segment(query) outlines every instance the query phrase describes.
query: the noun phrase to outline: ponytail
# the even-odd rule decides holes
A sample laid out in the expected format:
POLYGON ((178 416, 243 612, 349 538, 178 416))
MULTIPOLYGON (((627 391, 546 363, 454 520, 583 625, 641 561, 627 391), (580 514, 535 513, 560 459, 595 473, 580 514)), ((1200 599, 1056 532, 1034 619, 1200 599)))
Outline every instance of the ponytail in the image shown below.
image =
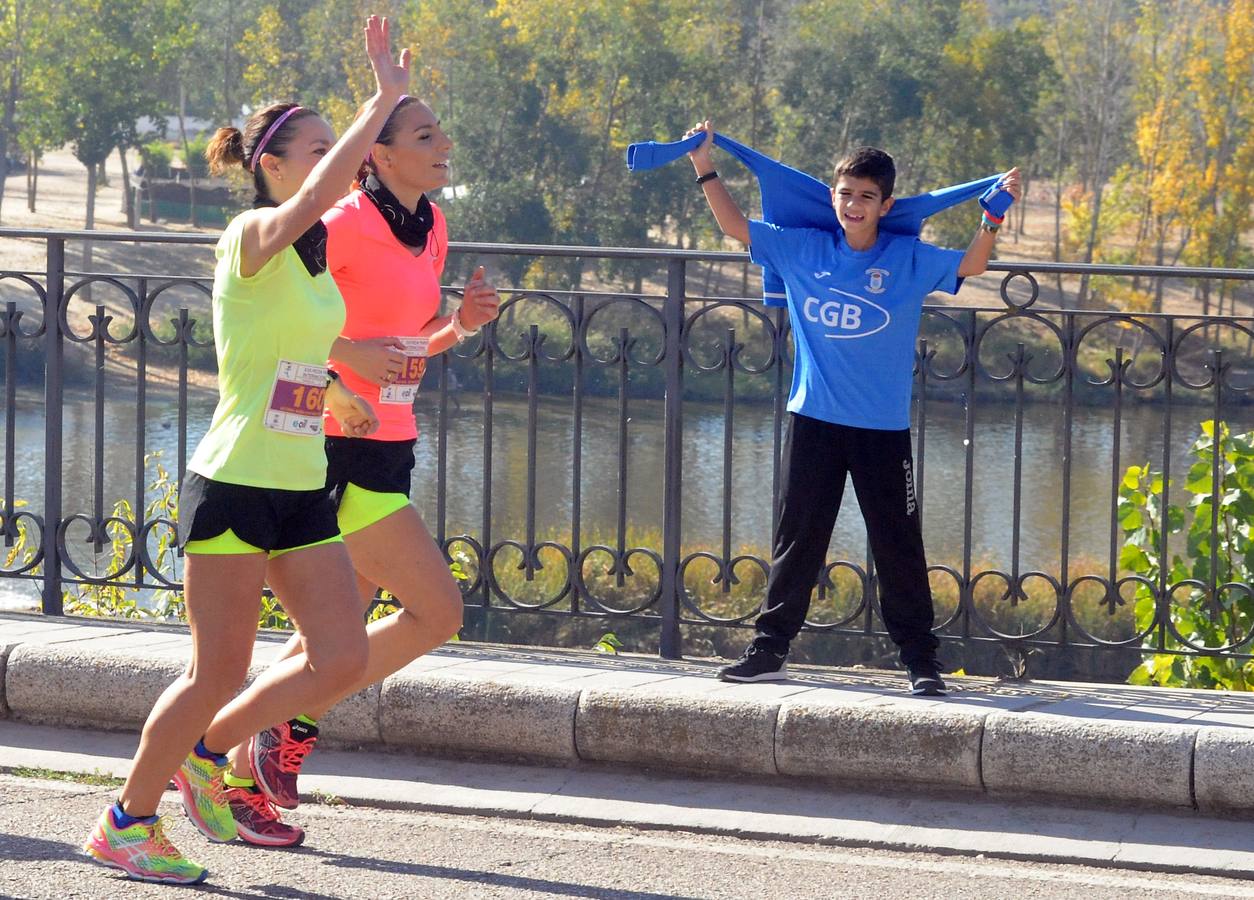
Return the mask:
POLYGON ((238 165, 250 173, 258 199, 268 199, 268 192, 261 168, 255 164, 258 151, 283 157, 293 132, 292 124, 299 119, 318 113, 291 102, 273 104, 253 114, 245 124, 243 131, 231 126, 220 127, 212 137, 204 153, 214 175, 223 175, 232 167, 238 165))
POLYGON ((244 166, 245 162, 243 135, 240 130, 232 126, 225 126, 217 130, 206 147, 205 154, 211 172, 215 175, 224 175, 231 166, 244 166))

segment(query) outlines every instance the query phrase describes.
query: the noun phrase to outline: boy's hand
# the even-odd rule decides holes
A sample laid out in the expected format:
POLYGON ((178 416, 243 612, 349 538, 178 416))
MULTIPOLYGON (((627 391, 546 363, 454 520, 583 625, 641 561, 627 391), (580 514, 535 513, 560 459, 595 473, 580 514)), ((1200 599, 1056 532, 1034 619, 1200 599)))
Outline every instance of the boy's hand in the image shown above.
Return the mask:
POLYGON ((1019 167, 1016 166, 1010 170, 1002 180, 1002 186, 1013 198, 1017 202, 1022 199, 1022 181, 1019 167))
POLYGON ((692 160, 698 176, 706 174, 714 169, 710 155, 710 151, 713 144, 713 129, 710 120, 704 120, 698 123, 684 135, 684 140, 700 132, 705 132, 706 137, 698 147, 688 154, 692 160))

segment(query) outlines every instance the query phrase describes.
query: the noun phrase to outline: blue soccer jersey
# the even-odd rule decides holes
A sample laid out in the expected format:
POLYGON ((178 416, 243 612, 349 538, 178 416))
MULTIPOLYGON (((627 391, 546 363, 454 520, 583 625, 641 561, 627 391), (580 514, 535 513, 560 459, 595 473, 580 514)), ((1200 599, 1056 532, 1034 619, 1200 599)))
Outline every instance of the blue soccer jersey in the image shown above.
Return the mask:
POLYGON ((888 430, 908 429, 914 353, 924 297, 935 290, 956 293, 962 283, 957 273, 964 251, 938 248, 916 238, 881 232, 875 245, 867 251, 850 250, 843 237, 824 230, 780 227, 754 220, 750 222, 750 256, 755 263, 773 268, 784 280, 795 351, 795 365, 787 410, 817 419, 854 427, 888 430))

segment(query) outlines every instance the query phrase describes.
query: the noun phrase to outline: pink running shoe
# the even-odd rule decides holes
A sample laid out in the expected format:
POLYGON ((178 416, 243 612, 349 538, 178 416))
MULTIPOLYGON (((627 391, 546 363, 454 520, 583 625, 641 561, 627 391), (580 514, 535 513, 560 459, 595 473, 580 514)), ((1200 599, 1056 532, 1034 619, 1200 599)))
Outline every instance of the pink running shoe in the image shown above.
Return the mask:
POLYGON ((257 786, 277 807, 294 810, 300 804, 297 780, 304 759, 312 750, 317 739, 318 728, 293 719, 259 733, 250 740, 250 759, 253 776, 257 786))
POLYGON ((110 810, 106 809, 83 848, 84 853, 105 865, 120 869, 131 879, 156 883, 184 885, 199 884, 207 878, 208 872, 205 868, 185 858, 165 836, 160 818, 150 822, 138 821, 122 829, 115 824, 110 810))
POLYGON ((239 837, 248 844, 270 847, 298 847, 305 839, 305 832, 299 827, 282 822, 276 808, 259 789, 245 787, 228 787, 226 797, 237 825, 239 837))

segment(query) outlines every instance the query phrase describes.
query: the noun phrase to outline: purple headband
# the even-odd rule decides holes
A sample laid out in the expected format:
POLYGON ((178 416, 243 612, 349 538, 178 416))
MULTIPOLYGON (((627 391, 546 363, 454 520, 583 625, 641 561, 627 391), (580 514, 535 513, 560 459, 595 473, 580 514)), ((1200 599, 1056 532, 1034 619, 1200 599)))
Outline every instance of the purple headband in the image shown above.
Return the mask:
MULTIPOLYGON (((406 94, 402 94, 393 109, 393 113, 410 95, 406 94)), ((373 160, 372 159, 373 154, 371 150, 364 159, 364 164, 371 164, 373 160)), ((389 114, 389 120, 391 115, 389 114)), ((386 127, 386 120, 385 125, 386 127)))
POLYGON ((304 109, 304 108, 298 105, 291 108, 278 117, 275 121, 266 131, 254 150, 250 167, 250 171, 255 173, 258 161, 266 145, 285 121, 295 113, 304 109))

